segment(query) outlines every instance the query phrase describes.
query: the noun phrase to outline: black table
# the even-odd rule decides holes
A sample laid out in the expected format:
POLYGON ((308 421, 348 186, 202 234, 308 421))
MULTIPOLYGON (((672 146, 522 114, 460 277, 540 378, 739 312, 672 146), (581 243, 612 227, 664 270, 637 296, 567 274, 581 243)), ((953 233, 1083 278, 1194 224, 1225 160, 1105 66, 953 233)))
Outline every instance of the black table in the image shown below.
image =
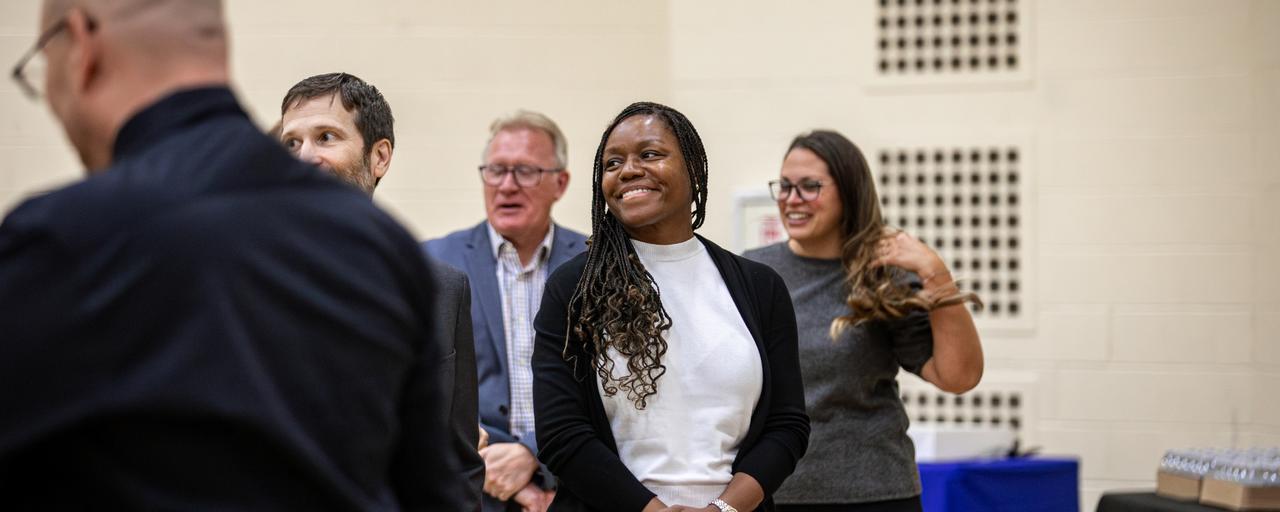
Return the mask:
POLYGON ((1138 493, 1110 493, 1102 494, 1095 512, 1221 512, 1225 509, 1202 505, 1196 502, 1176 500, 1159 496, 1152 492, 1142 492, 1138 493))

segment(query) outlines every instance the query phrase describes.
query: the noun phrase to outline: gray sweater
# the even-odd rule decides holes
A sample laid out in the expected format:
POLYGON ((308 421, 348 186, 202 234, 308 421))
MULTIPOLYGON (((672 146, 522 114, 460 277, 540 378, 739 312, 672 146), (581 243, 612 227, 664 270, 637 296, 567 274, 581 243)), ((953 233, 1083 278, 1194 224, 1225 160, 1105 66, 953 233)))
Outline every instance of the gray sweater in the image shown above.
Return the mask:
MULTIPOLYGON (((793 299, 798 325, 801 368, 805 386, 806 411, 811 419, 810 447, 794 472, 774 497, 779 504, 845 504, 906 498, 921 494, 912 441, 905 435, 909 421, 900 398, 896 378, 899 367, 917 374, 931 356, 933 344, 927 311, 916 311, 892 322, 874 322, 846 330, 836 341, 828 335, 832 320, 848 311, 844 299, 844 275, 839 261, 797 257, 784 242, 745 252, 744 256, 771 266, 781 275, 793 299)), ((918 276, 906 274, 913 287, 920 287, 918 276)))

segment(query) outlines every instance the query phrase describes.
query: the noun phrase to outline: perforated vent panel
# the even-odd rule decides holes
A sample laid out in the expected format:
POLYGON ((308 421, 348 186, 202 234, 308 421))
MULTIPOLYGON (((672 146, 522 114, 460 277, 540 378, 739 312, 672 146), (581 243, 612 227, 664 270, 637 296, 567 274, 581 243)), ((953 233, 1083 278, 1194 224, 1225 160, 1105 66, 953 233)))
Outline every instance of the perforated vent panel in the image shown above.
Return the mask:
POLYGON ((977 388, 959 396, 941 391, 916 376, 904 373, 899 376, 900 395, 912 425, 956 426, 1013 430, 1024 447, 1037 443, 1039 426, 1037 420, 1039 389, 1038 380, 1034 375, 1018 372, 1011 374, 993 373, 987 375, 977 388))
POLYGON ((1006 87, 1010 84, 1030 84, 1034 67, 1031 40, 1033 5, 1029 0, 876 0, 873 19, 875 25, 865 41, 873 46, 868 86, 890 90, 902 87, 913 88, 918 87, 995 84, 1006 87))
POLYGON ((887 74, 968 72, 975 71, 998 71, 1016 69, 1022 64, 1020 56, 1019 0, 878 0, 878 57, 877 66, 880 73, 887 74))
POLYGON ((1028 315, 1026 284, 1026 241, 1024 151, 1016 146, 999 147, 905 148, 880 150, 877 155, 877 187, 886 221, 920 238, 943 257, 962 289, 977 292, 986 304, 986 308, 975 312, 975 318, 1025 326, 1021 319, 1028 315))
POLYGON ((925 388, 911 391, 903 391, 902 399, 908 410, 913 424, 923 424, 1007 428, 1017 431, 1024 427, 1024 399, 1021 392, 1012 390, 975 391, 964 395, 952 395, 925 388))

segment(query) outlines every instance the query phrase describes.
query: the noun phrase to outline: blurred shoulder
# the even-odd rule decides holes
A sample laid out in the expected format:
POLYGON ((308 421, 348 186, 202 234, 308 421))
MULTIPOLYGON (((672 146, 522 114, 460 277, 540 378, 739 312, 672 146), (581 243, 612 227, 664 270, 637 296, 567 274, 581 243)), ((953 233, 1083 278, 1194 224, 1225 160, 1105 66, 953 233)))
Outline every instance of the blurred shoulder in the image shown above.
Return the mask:
POLYGON ((783 263, 792 253, 784 241, 768 245, 747 250, 743 252, 743 258, 773 266, 783 263))
POLYGON ((571 258, 551 272, 548 277, 545 285, 547 289, 567 289, 571 290, 576 287, 578 282, 583 274, 588 257, 588 252, 584 251, 571 258))
POLYGON ((95 245, 101 238, 112 236, 120 231, 117 227, 157 204, 166 200, 136 186, 131 186, 117 174, 102 173, 81 181, 36 195, 22 202, 6 215, 0 230, 4 238, 24 238, 36 235, 64 243, 73 248, 95 245))
POLYGON ((480 224, 450 232, 443 236, 426 240, 422 244, 423 249, 433 257, 449 263, 455 263, 451 257, 471 243, 485 228, 485 222, 481 220, 480 224))
POLYGON ((588 235, 586 235, 565 227, 559 224, 554 224, 557 237, 573 244, 585 244, 588 235))
POLYGON ((446 292, 465 289, 469 286, 467 276, 464 272, 441 260, 428 254, 424 254, 428 270, 433 280, 441 287, 441 291, 446 292))

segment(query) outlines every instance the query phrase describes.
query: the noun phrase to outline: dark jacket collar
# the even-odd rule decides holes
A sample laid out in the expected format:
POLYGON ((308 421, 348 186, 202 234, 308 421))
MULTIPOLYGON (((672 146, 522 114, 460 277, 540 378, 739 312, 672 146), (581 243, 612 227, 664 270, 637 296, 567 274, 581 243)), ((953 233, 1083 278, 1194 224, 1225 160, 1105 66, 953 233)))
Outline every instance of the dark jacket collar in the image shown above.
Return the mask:
POLYGON ((229 114, 246 116, 230 90, 222 86, 217 86, 182 90, 175 92, 143 109, 127 121, 118 132, 114 145, 113 160, 120 160, 154 145, 168 135, 174 133, 181 128, 212 116, 229 114))

